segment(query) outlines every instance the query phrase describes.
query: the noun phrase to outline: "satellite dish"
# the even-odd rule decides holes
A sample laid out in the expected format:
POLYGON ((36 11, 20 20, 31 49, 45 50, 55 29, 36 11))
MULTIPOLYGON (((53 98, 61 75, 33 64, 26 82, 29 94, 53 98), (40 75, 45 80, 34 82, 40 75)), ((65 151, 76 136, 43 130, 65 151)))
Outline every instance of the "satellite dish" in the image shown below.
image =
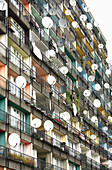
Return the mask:
POLYGON ((110 116, 108 116, 108 119, 111 123, 112 121, 112 117, 110 116))
POLYGON ((81 66, 77 67, 77 69, 79 72, 83 72, 81 71, 83 70, 81 66))
POLYGON ((76 6, 76 1, 74 0, 70 0, 70 5, 74 7, 76 6))
POLYGON ((52 121, 48 120, 47 119, 44 123, 44 127, 46 131, 50 131, 53 130, 54 125, 53 125, 52 121))
POLYGON ((102 129, 106 132, 108 129, 107 125, 106 127, 105 125, 102 129))
POLYGON ((59 23, 60 27, 65 28, 67 27, 67 23, 66 19, 62 18, 59 20, 59 23))
POLYGON ((109 69, 107 69, 105 73, 106 73, 107 77, 109 75, 111 75, 111 70, 109 69))
POLYGON ((97 139, 96 138, 96 134, 95 136, 94 134, 89 137, 93 140, 97 139))
POLYGON ((81 131, 84 132, 87 130, 86 126, 84 125, 81 126, 81 131))
POLYGON ((108 58, 106 58, 106 62, 109 63, 110 63, 110 59, 108 58))
POLYGON ((83 13, 80 17, 80 19, 83 23, 84 22, 87 20, 87 16, 84 14, 83 13))
POLYGON ((92 82, 95 80, 95 76, 91 75, 88 77, 88 79, 91 83, 92 82))
POLYGON ((110 86, 108 83, 105 83, 104 86, 107 90, 110 86))
POLYGON ((60 86, 59 91, 59 93, 63 94, 66 93, 67 89, 65 85, 61 85, 63 86, 60 86))
POLYGON ((77 108, 74 102, 73 104, 73 112, 75 117, 77 113, 77 108))
POLYGON ((84 90, 83 94, 85 97, 89 97, 91 94, 90 90, 84 90))
POLYGON ((62 37, 61 39, 58 39, 57 44, 59 47, 63 47, 65 45, 65 41, 62 37))
POLYGON ((99 44, 98 46, 101 50, 104 46, 103 44, 99 44))
POLYGON ((52 49, 48 51, 49 55, 54 58, 56 55, 55 51, 52 49))
POLYGON ((92 122, 94 123, 98 122, 98 120, 96 116, 92 116, 91 119, 92 122))
POLYGON ((32 120, 32 126, 35 128, 39 128, 40 127, 42 123, 40 119, 36 118, 32 120))
POLYGON ((57 13, 57 9, 56 8, 52 8, 49 10, 49 14, 52 15, 56 15, 57 13))
POLYGON ((78 23, 75 21, 73 21, 72 24, 73 28, 77 28, 78 27, 78 23))
POLYGON ((54 85, 56 82, 56 80, 54 76, 50 75, 48 77, 48 82, 50 85, 54 85))
POLYGON ((24 88, 26 85, 26 79, 22 76, 18 76, 16 79, 16 85, 20 88, 24 88))
POLYGON ((97 27, 99 26, 98 22, 94 21, 94 26, 97 27))
POLYGON ((10 135, 8 139, 8 143, 9 141, 10 146, 15 147, 20 144, 20 136, 18 134, 14 133, 10 134, 10 135))
POLYGON ((84 140, 85 140, 85 135, 83 134, 81 134, 81 139, 84 140))
POLYGON ((66 121, 69 121, 70 119, 70 114, 68 112, 64 112, 60 114, 60 117, 66 121))
POLYGON ((71 11, 69 7, 65 12, 65 15, 69 16, 70 14, 71 16, 71 11))
POLYGON ((60 69, 61 73, 65 75, 68 73, 68 68, 66 66, 62 66, 60 69))
POLYGON ((47 29, 52 27, 53 26, 53 22, 51 18, 47 16, 46 16, 42 18, 42 24, 46 29, 47 27, 47 29))
POLYGON ((89 12, 90 10, 91 9, 87 6, 85 7, 84 8, 85 12, 89 12))
POLYGON ((87 29, 92 30, 93 29, 93 25, 89 22, 88 24, 87 22, 87 29))
POLYGON ((100 91, 101 87, 100 84, 96 83, 98 84, 95 84, 95 89, 96 91, 100 91))
POLYGON ((88 113, 87 109, 86 111, 85 109, 83 112, 84 115, 87 115, 88 113))
POLYGON ((97 108, 99 108, 101 106, 101 102, 97 99, 96 98, 93 102, 93 105, 97 108))
POLYGON ((92 68, 93 70, 97 70, 98 69, 98 65, 96 64, 92 64, 92 68))

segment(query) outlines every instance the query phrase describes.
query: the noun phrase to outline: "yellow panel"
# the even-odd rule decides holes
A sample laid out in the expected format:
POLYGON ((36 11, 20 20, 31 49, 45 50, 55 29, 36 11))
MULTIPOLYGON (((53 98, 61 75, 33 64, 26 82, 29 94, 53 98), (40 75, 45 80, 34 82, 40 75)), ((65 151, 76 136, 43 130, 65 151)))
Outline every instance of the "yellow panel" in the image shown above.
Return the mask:
POLYGON ((101 53, 103 56, 105 60, 106 58, 106 56, 103 52, 102 50, 101 53))
POLYGON ((84 36, 81 32, 79 28, 77 28, 75 29, 81 38, 84 38, 84 36))
POLYGON ((85 55, 76 43, 76 48, 80 55, 83 56, 85 55))
POLYGON ((98 46, 98 42, 96 41, 95 36, 93 39, 94 43, 98 46))
MULTIPOLYGON (((70 23, 73 21, 71 17, 66 15, 67 19, 71 22, 70 23)), ((65 10, 66 10, 63 6, 63 12, 65 15, 65 10)))
POLYGON ((96 137, 95 141, 98 145, 99 143, 99 139, 100 138, 96 137))
POLYGON ((102 110, 103 112, 103 108, 101 107, 97 109, 101 112, 102 110))
POLYGON ((92 65, 90 61, 87 61, 87 63, 91 68, 91 64, 92 65))
POLYGON ((93 50, 90 45, 86 42, 86 45, 91 53, 93 50))
POLYGON ((105 115, 108 119, 108 115, 105 111, 105 115))

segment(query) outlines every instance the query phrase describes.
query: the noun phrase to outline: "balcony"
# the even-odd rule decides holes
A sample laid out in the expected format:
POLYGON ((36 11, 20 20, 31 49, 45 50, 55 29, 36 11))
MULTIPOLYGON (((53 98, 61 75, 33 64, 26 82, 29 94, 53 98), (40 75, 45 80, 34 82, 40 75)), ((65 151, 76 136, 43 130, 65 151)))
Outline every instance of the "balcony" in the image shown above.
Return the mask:
POLYGON ((0 34, 6 34, 6 25, 7 23, 5 15, 5 11, 0 11, 0 34))
POLYGON ((16 168, 20 166, 21 163, 22 168, 27 168, 32 169, 32 168, 36 170, 39 169, 43 170, 41 169, 55 170, 65 170, 65 169, 54 165, 49 163, 37 158, 32 157, 22 153, 16 151, 3 146, 0 146, 0 160, 3 160, 1 161, 3 162, 0 161, 0 165, 2 163, 2 166, 5 167, 9 168, 13 169, 11 168, 15 169, 15 162, 16 164, 16 168))

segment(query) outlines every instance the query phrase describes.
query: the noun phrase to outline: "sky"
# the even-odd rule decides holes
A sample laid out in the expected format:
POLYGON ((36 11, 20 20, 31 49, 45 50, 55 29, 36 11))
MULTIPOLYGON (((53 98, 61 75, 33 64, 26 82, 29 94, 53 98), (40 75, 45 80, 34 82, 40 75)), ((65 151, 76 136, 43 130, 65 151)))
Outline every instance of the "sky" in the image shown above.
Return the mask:
POLYGON ((86 4, 90 9, 90 11, 92 14, 95 20, 99 23, 99 27, 107 41, 107 47, 106 45, 108 52, 108 57, 112 59, 112 18, 111 20, 112 16, 112 0, 85 0, 86 4))

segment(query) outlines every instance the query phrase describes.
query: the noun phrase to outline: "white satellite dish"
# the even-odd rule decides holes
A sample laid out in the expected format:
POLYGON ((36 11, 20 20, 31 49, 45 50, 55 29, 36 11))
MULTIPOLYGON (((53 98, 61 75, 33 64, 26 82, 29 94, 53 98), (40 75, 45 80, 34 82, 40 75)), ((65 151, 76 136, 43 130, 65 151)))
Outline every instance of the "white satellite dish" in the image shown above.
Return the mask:
POLYGON ((48 51, 49 55, 50 56, 54 58, 56 56, 56 52, 52 49, 48 51))
POLYGON ((56 82, 56 80, 54 76, 50 75, 48 77, 48 82, 50 85, 54 85, 56 82))
POLYGON ((40 127, 42 123, 40 119, 38 118, 36 118, 32 120, 32 126, 35 128, 39 128, 40 127))
POLYGON ((59 20, 59 23, 60 27, 65 28, 67 27, 67 23, 66 19, 62 18, 59 20))
POLYGON ((87 109, 86 111, 85 109, 83 112, 84 115, 87 115, 88 113, 87 109))
POLYGON ((104 46, 103 44, 99 44, 98 46, 101 50, 104 46))
POLYGON ((88 79, 91 83, 92 82, 95 80, 95 76, 91 75, 88 77, 88 79))
POLYGON ((26 79, 22 76, 18 76, 16 79, 16 85, 20 88, 24 88, 26 85, 26 79))
POLYGON ((108 83, 105 83, 104 86, 107 90, 110 86, 108 83))
POLYGON ((99 26, 99 23, 95 21, 94 22, 94 26, 97 27, 99 26))
POLYGON ((73 28, 77 28, 78 27, 78 23, 75 21, 73 21, 72 24, 73 28))
POLYGON ((87 16, 84 14, 83 13, 80 17, 80 19, 83 23, 84 22, 87 20, 87 16))
POLYGON ((76 1, 74 0, 70 0, 70 5, 74 7, 76 6, 76 1))
POLYGON ((85 7, 84 8, 85 12, 89 12, 90 10, 91 9, 87 6, 85 7))
POLYGON ((48 120, 47 119, 44 123, 44 127, 46 131, 50 131, 53 130, 54 125, 53 125, 52 121, 48 120))
POLYGON ((14 133, 10 134, 10 135, 8 139, 8 143, 9 141, 10 146, 15 147, 20 144, 20 136, 18 134, 14 133))
POLYGON ((51 28, 53 26, 53 22, 51 18, 47 16, 46 16, 42 18, 42 25, 46 28, 51 28))
POLYGON ((65 75, 68 73, 68 68, 66 66, 62 66, 60 69, 61 73, 65 75))
POLYGON ((106 62, 109 63, 110 63, 110 59, 108 58, 106 58, 106 62))
POLYGON ((110 116, 108 116, 108 119, 111 123, 112 121, 112 117, 110 116))
POLYGON ((52 15, 56 15, 57 13, 57 9, 56 8, 52 8, 49 10, 49 14, 52 15))
POLYGON ((77 113, 77 108, 74 102, 73 104, 73 112, 75 117, 77 113))
POLYGON ((93 28, 93 27, 92 23, 88 22, 90 23, 87 23, 87 29, 92 30, 93 28))
POLYGON ((58 39, 57 44, 59 47, 63 47, 65 44, 65 40, 63 38, 59 38, 61 39, 58 39))
POLYGON ((83 70, 81 66, 77 67, 78 72, 82 72, 83 70))
POLYGON ((105 125, 102 129, 106 132, 108 129, 107 125, 106 127, 105 125))
POLYGON ((89 137, 93 140, 97 139, 96 138, 96 134, 95 136, 94 134, 89 137))
POLYGON ((98 65, 96 64, 92 64, 92 66, 91 66, 93 70, 97 70, 98 69, 98 65))
POLYGON ((86 90, 88 89, 84 90, 83 94, 85 97, 89 97, 91 94, 90 90, 86 90))
POLYGON ((101 106, 101 102, 97 99, 96 98, 93 102, 93 105, 97 108, 99 108, 101 106))
POLYGON ((71 15, 71 11, 68 7, 68 9, 66 9, 65 14, 66 15, 68 16, 71 15))
POLYGON ((91 119, 92 122, 94 123, 98 122, 98 120, 96 116, 92 116, 91 119))
POLYGON ((111 70, 109 69, 107 69, 105 73, 106 73, 107 77, 109 75, 111 75, 111 70))
POLYGON ((68 112, 64 112, 60 114, 60 117, 66 121, 69 121, 70 119, 70 114, 68 112))
POLYGON ((96 83, 95 85, 95 89, 96 91, 100 91, 101 89, 101 88, 100 84, 96 83))

